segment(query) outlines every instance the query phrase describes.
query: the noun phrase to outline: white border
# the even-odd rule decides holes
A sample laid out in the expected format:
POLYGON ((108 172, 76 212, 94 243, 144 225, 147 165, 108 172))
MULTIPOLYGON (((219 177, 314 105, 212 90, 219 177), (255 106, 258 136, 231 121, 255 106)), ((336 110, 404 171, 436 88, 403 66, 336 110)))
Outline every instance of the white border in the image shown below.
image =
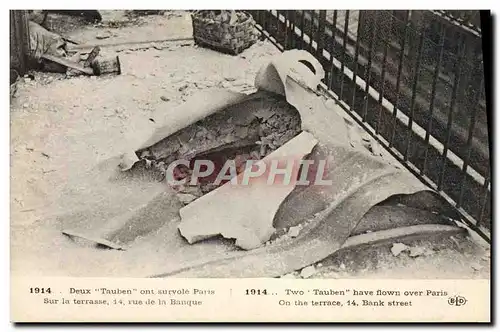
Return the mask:
MULTIPOLYGON (((382 1, 352 0, 340 2, 336 1, 307 1, 302 3, 286 1, 274 2, 254 0, 243 4, 234 1, 216 1, 206 2, 185 0, 181 2, 164 2, 143 0, 139 2, 135 1, 105 2, 93 0, 83 1, 69 1, 57 1, 43 2, 45 9, 66 8, 91 8, 108 9, 131 8, 141 9, 169 7, 169 9, 214 8, 233 8, 237 5, 250 9, 290 9, 294 8, 305 9, 312 9, 316 8, 327 9, 424 9, 432 8, 447 9, 492 9, 494 15, 499 12, 500 0, 478 0, 474 1, 458 0, 451 1, 421 0, 412 3, 403 1, 382 1)), ((10 199, 9 190, 10 159, 9 155, 10 143, 10 112, 7 82, 7 65, 0 68, 4 73, 3 87, 1 97, 5 106, 4 111, 1 115, 2 135, 6 137, 2 141, 0 153, 2 174, 1 181, 1 203, 3 244, 0 248, 0 252, 4 265, 2 277, 3 294, 1 304, 1 326, 5 332, 15 329, 9 322, 10 292, 8 297, 5 290, 10 290, 10 285, 9 226, 10 221, 9 214, 10 199)), ((9 6, 6 1, 7 7, 2 12, 1 26, 3 30, 1 36, 5 38, 4 45, 8 45, 9 27, 8 9, 41 9, 42 1, 15 1, 9 6)), ((361 326, 332 326, 336 329, 349 331, 359 329, 361 326)), ((113 327, 94 326, 91 328, 100 331, 110 331, 113 327)), ((42 331, 50 331, 58 328, 51 326, 41 326, 36 329, 42 331)), ((1 56, 4 64, 8 64, 8 52, 4 51, 1 56)), ((495 84, 494 96, 500 96, 500 91, 499 85, 495 84)), ((495 47, 498 39, 498 28, 494 25, 495 47)), ((425 326, 429 330, 439 331, 444 327, 440 326, 433 327, 425 326)), ((263 331, 271 327, 253 327, 263 331)), ((158 328, 177 328, 174 326, 158 326, 158 328)), ((138 326, 129 326, 128 329, 137 330, 138 326)), ((76 330, 83 330, 82 326, 75 327, 76 330)), ((500 121, 496 115, 495 125, 500 121)), ((495 155, 500 154, 495 146, 495 155)), ((499 25, 498 20, 494 20, 494 24, 499 25)), ((497 62, 495 67, 497 72, 499 67, 497 62)), ((61 326, 57 329, 67 329, 61 326)), ((384 330, 388 326, 381 326, 384 330)), ((495 50, 494 55, 499 53, 495 50)), ((494 205, 498 205, 496 200, 494 205)))

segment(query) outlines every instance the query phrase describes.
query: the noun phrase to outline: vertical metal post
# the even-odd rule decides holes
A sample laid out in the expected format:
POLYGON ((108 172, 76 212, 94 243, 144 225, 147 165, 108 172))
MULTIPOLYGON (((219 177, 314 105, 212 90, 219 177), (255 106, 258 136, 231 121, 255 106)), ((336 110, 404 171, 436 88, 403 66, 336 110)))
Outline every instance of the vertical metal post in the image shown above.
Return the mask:
POLYGON ((484 80, 481 77, 481 81, 476 91, 474 99, 475 103, 471 104, 471 115, 466 146, 466 150, 467 150, 462 169, 462 174, 461 187, 459 199, 456 206, 458 208, 462 206, 465 189, 466 185, 467 169, 469 165, 470 161, 470 157, 472 146, 472 142, 476 121, 479 104, 478 106, 479 99, 483 85, 484 80))
MULTIPOLYGON (((377 28, 378 20, 378 16, 375 11, 372 17, 373 21, 372 30, 370 36, 369 44, 368 63, 366 69, 366 79, 365 98, 362 117, 363 121, 366 121, 368 110, 368 102, 369 98, 368 96, 371 80, 372 61, 373 55, 374 41, 376 37, 377 28)), ((384 66, 385 64, 385 58, 384 60, 384 66)), ((383 80, 385 78, 382 78, 382 82, 383 80)))
POLYGON ((449 149, 449 145, 450 141, 453 121, 453 114, 455 110, 458 96, 458 90, 460 82, 462 69, 462 62, 466 49, 466 42, 464 37, 463 43, 461 47, 459 57, 457 60, 457 70, 455 73, 455 77, 452 92, 451 100, 447 118, 446 139, 444 143, 444 147, 442 156, 441 173, 438 181, 438 185, 437 189, 439 192, 442 188, 446 170, 447 153, 449 149))
POLYGON ((334 64, 335 50, 335 40, 336 32, 337 14, 338 16, 337 10, 334 10, 332 26, 332 32, 331 47, 329 48, 330 58, 330 70, 329 79, 327 85, 329 89, 332 89, 333 83, 334 64))
MULTIPOLYGON (((385 83, 386 67, 387 63, 388 49, 388 45, 389 41, 384 39, 382 36, 381 40, 383 44, 384 49, 383 52, 382 71, 381 76, 381 85, 378 103, 378 118, 375 130, 378 135, 380 128, 381 124, 382 112, 382 107, 383 109, 382 102, 384 97, 385 83)), ((394 25, 394 20, 395 20, 394 16, 391 15, 390 29, 392 29, 394 25)))
POLYGON ((356 82, 357 78, 358 63, 359 57, 359 51, 361 35, 360 36, 362 22, 361 11, 360 12, 358 19, 355 50, 354 65, 353 71, 352 98, 351 110, 355 111, 354 110, 356 95, 357 86, 356 82))
POLYGON ((425 31, 423 29, 420 31, 420 35, 418 47, 418 51, 415 68, 414 76, 413 78, 412 95, 410 107, 409 121, 407 129, 407 137, 406 146, 404 154, 404 162, 408 161, 408 158, 411 141, 414 112, 418 85, 418 80, 420 72, 420 67, 424 42, 425 31))
POLYGON ((440 48, 439 54, 434 71, 433 78, 432 88, 430 101, 428 122, 426 130, 425 140, 424 138, 426 148, 423 165, 420 174, 423 175, 425 174, 428 159, 429 143, 432 126, 436 96, 437 84, 439 77, 444 50, 444 46, 446 33, 446 28, 443 23, 441 26, 439 46, 440 48))
POLYGON ((312 53, 313 53, 313 47, 314 31, 314 27, 315 25, 314 20, 315 14, 315 10, 310 10, 310 17, 311 15, 310 24, 309 43, 309 52, 312 53))
POLYGON ((318 30, 316 34, 316 38, 317 46, 316 54, 317 58, 321 59, 323 56, 323 54, 325 35, 326 11, 327 10, 320 10, 319 13, 318 26, 318 30))
POLYGON ((295 24, 295 17, 296 11, 294 10, 289 10, 288 13, 289 26, 289 30, 290 30, 288 34, 289 38, 289 42, 288 43, 291 49, 295 49, 296 47, 296 43, 295 24))
POLYGON ((344 81, 345 80, 344 69, 346 60, 346 56, 347 40, 348 36, 349 16, 349 10, 346 10, 344 29, 343 33, 344 33, 343 45, 342 58, 340 74, 340 78, 341 82, 340 83, 340 87, 339 100, 342 100, 343 95, 344 81))
POLYGON ((409 11, 406 11, 402 36, 400 41, 400 45, 401 49, 400 50, 398 70, 397 76, 396 89, 396 96, 393 110, 392 119, 393 128, 392 126, 392 133, 389 142, 389 147, 393 146, 395 136, 397 119, 397 114, 398 108, 401 83, 401 79, 404 60, 404 54, 406 42, 406 34, 408 26, 409 15, 409 11))
POLYGON ((484 194, 482 199, 481 208, 478 219, 477 220, 478 225, 482 225, 485 217, 486 204, 487 205, 489 200, 488 199, 489 190, 488 188, 490 184, 490 176, 489 172, 487 176, 486 176, 484 184, 482 188, 484 194))
POLYGON ((303 10, 301 12, 301 22, 300 26, 301 34, 301 49, 305 49, 306 44, 304 38, 305 22, 305 18, 306 12, 307 11, 303 10))

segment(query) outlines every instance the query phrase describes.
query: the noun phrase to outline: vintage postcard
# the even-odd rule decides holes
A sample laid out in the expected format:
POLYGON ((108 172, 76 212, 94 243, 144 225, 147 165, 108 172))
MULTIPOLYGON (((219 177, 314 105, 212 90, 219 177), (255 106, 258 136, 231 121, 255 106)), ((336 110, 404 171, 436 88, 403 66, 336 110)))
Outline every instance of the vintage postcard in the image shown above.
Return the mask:
POLYGON ((10 177, 11 322, 490 322, 491 165, 489 124, 491 111, 491 15, 489 11, 449 10, 10 10, 10 177))

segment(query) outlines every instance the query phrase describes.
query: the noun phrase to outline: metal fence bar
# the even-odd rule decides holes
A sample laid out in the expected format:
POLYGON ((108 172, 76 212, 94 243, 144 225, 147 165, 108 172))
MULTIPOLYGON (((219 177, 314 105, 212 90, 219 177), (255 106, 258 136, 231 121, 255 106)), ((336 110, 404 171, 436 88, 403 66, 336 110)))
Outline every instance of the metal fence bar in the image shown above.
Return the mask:
POLYGON ((466 44, 464 40, 460 50, 460 54, 457 60, 458 67, 456 72, 454 81, 450 105, 448 112, 447 124, 446 131, 446 139, 444 143, 444 149, 442 155, 442 165, 441 174, 438 181, 437 189, 439 192, 442 188, 445 175, 446 171, 446 165, 447 153, 449 149, 450 140, 451 134, 451 130, 453 123, 453 114, 455 110, 456 105, 458 96, 457 97, 460 81, 460 74, 462 71, 462 63, 466 48, 466 44))
POLYGON ((436 91, 439 73, 441 68, 441 64, 443 56, 446 31, 446 27, 442 24, 441 29, 439 47, 440 48, 439 55, 435 68, 433 75, 433 79, 431 96, 430 100, 429 113, 428 124, 426 130, 425 139, 425 143, 427 148, 425 152, 424 160, 423 165, 421 171, 421 175, 425 174, 428 159, 429 145, 429 140, 432 127, 434 108, 436 97, 436 91))
POLYGON ((300 21, 300 48, 305 50, 306 42, 304 39, 304 28, 306 24, 306 12, 305 10, 301 10, 300 21))
POLYGON ((478 220, 478 224, 480 225, 484 224, 485 210, 489 200, 488 201, 488 196, 489 190, 488 192, 488 187, 490 184, 490 175, 488 175, 483 186, 483 190, 484 194, 482 199, 481 202, 481 209, 478 220))
POLYGON ((289 41, 288 34, 289 36, 288 30, 289 30, 287 26, 289 21, 288 16, 288 11, 286 10, 282 11, 281 12, 285 19, 284 26, 284 38, 283 36, 285 50, 290 49, 289 41))
POLYGON ((302 10, 301 13, 301 24, 300 28, 301 34, 301 49, 305 49, 306 41, 305 43, 304 37, 305 19, 305 10, 302 10))
POLYGON ((261 23, 261 25, 265 31, 269 32, 270 31, 269 26, 270 19, 269 21, 268 16, 271 14, 267 11, 264 11, 264 18, 265 18, 264 22, 261 23))
POLYGON ((340 89, 339 98, 341 101, 343 96, 344 80, 344 70, 346 59, 346 54, 345 56, 347 45, 348 32, 349 20, 349 10, 346 10, 345 20, 344 29, 343 50, 342 52, 343 56, 343 58, 341 64, 341 71, 340 80, 341 78, 340 89))
POLYGON ((317 57, 321 58, 323 55, 324 43, 325 37, 324 39, 325 32, 326 14, 326 10, 320 10, 319 12, 318 25, 318 29, 316 35, 317 45, 316 54, 317 52, 317 57))
MULTIPOLYGON (((358 20, 357 30, 358 38, 356 38, 355 54, 354 59, 354 68, 353 73, 355 79, 357 77, 358 65, 359 56, 360 40, 359 35, 361 31, 361 25, 362 23, 361 16, 358 20)), ((354 78, 353 82, 352 91, 352 101, 351 108, 354 109, 356 98, 356 81, 354 78)), ((366 85, 369 86, 369 84, 366 85)))
POLYGON ((464 193, 465 189, 465 182, 467 178, 467 169, 469 165, 471 149, 472 145, 472 140, 475 127, 478 109, 477 103, 478 103, 481 93, 482 87, 485 79, 481 79, 480 85, 475 94, 474 101, 475 99, 476 103, 472 108, 469 128, 468 133, 467 144, 466 142, 467 150, 467 155, 464 161, 462 172, 461 189, 459 199, 456 206, 458 208, 462 206, 464 193))
POLYGON ((334 68, 334 58, 335 46, 336 28, 338 11, 334 9, 333 17, 332 30, 331 47, 329 48, 330 58, 330 64, 329 77, 327 85, 328 89, 332 89, 334 74, 333 76, 334 68))
POLYGON ((366 122, 366 119, 368 111, 368 95, 370 86, 370 82, 372 66, 372 60, 373 54, 374 42, 376 35, 377 29, 378 15, 373 15, 373 21, 372 30, 370 36, 369 45, 368 62, 366 72, 368 72, 364 75, 367 77, 366 83, 367 81, 365 92, 365 100, 363 109, 363 113, 362 120, 366 122))
POLYGON ((310 29, 309 40, 310 38, 309 45, 309 52, 312 53, 313 53, 313 45, 314 27, 314 20, 315 14, 314 10, 310 10, 311 20, 310 25, 310 29))
MULTIPOLYGON (((286 27, 285 27, 283 32, 282 27, 281 29, 283 22, 282 24, 281 20, 277 20, 276 23, 276 27, 277 31, 276 36, 275 35, 277 42, 281 44, 284 50, 287 50, 286 37, 286 35, 284 39, 282 34, 286 34, 286 27)), ((284 16, 284 11, 280 10, 277 10, 276 13, 277 13, 277 17, 284 16)))
MULTIPOLYGON (((388 52, 388 43, 383 39, 381 39, 384 48, 383 53, 382 67, 381 80, 382 84, 380 88, 380 91, 378 103, 378 117, 375 130, 376 133, 379 134, 381 124, 382 112, 383 105, 382 104, 384 96, 385 84, 386 71, 388 52)), ((395 17, 391 16, 390 29, 392 29, 394 25, 394 18, 395 17)))
POLYGON ((395 136, 396 128, 396 121, 397 112, 399 107, 399 103, 401 83, 401 77, 403 66, 405 46, 406 44, 406 34, 408 25, 409 15, 409 11, 406 11, 405 19, 404 24, 404 29, 400 43, 401 47, 400 51, 400 55, 398 63, 398 70, 396 88, 396 100, 394 104, 393 113, 393 127, 391 136, 389 142, 389 147, 393 146, 395 136))
POLYGON ((414 76, 413 81, 412 91, 412 95, 410 109, 407 137, 406 146, 404 154, 404 161, 408 161, 408 157, 410 148, 412 133, 413 120, 415 107, 415 103, 417 94, 417 88, 420 71, 420 66, 422 58, 422 51, 423 49, 425 32, 421 30, 419 41, 418 51, 414 76))
POLYGON ((288 43, 292 49, 296 48, 296 44, 295 31, 295 18, 296 14, 295 10, 288 10, 288 17, 290 24, 290 29, 291 33, 289 33, 289 43, 288 43))

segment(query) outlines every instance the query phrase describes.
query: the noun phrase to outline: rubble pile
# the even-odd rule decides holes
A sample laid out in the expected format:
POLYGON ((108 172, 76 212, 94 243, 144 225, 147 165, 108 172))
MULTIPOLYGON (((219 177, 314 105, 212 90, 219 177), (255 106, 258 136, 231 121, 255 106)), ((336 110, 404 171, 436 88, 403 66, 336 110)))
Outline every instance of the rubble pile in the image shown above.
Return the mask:
POLYGON ((232 25, 246 21, 248 17, 244 12, 238 12, 234 10, 221 10, 219 11, 202 11, 199 13, 211 23, 226 23, 232 25))
MULTIPOLYGON (((237 170, 239 175, 243 170, 247 160, 259 160, 274 151, 301 132, 301 122, 299 113, 283 99, 272 96, 265 104, 259 99, 251 100, 236 108, 230 108, 223 112, 217 113, 193 124, 166 138, 147 149, 137 152, 138 156, 144 166, 159 174, 158 178, 164 181, 166 169, 172 161, 184 159, 191 162, 191 168, 180 165, 174 169, 174 180, 190 179, 194 162, 199 159, 212 160, 218 172, 227 160, 235 160, 237 170)), ((223 182, 219 185, 214 185, 215 175, 199 178, 199 183, 193 186, 173 186, 182 202, 189 202, 213 190, 227 182, 223 182)))

